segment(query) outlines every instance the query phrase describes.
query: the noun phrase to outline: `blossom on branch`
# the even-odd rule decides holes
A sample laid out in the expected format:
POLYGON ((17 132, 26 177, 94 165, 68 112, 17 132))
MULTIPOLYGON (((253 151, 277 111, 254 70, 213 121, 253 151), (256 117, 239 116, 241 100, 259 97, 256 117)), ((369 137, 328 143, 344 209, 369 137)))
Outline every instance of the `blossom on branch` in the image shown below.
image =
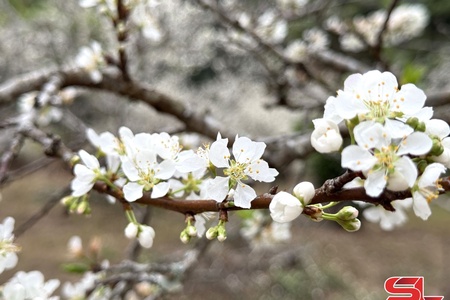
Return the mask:
POLYGON ((268 163, 261 158, 264 152, 266 145, 262 142, 252 142, 249 138, 237 136, 232 148, 233 160, 231 157, 230 151, 220 137, 211 145, 209 153, 210 162, 217 168, 223 168, 223 174, 226 176, 218 176, 212 179, 206 188, 208 197, 217 201, 221 202, 225 199, 230 189, 235 188, 234 199, 234 204, 239 207, 246 208, 251 208, 250 202, 256 197, 256 193, 253 188, 243 182, 249 178, 259 181, 266 182, 270 182, 274 181, 279 172, 274 169, 269 167, 268 163))

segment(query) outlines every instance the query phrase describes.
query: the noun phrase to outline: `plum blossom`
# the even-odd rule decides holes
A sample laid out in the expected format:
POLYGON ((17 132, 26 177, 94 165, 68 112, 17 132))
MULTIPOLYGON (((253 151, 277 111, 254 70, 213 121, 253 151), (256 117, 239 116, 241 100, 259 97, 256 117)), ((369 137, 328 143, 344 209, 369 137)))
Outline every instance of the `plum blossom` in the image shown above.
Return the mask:
POLYGON ((288 31, 288 26, 286 20, 285 20, 277 15, 274 10, 268 10, 259 17, 258 20, 257 25, 255 29, 256 34, 266 41, 270 43, 277 44, 282 42, 286 36, 288 31))
POLYGON ((39 299, 56 300, 60 298, 56 296, 50 297, 53 293, 58 287, 60 283, 58 279, 52 279, 46 282, 42 273, 38 271, 31 271, 27 273, 22 271, 18 271, 4 286, 3 291, 2 290, 4 299, 15 299, 19 300, 34 299, 39 299))
POLYGON ((242 182, 250 177, 254 180, 265 182, 273 182, 278 173, 275 169, 269 167, 268 163, 261 158, 266 146, 264 142, 252 142, 249 138, 237 136, 232 148, 233 158, 231 160, 231 154, 223 140, 218 137, 218 140, 211 144, 209 155, 211 164, 218 168, 224 168, 223 173, 226 176, 217 176, 209 182, 206 188, 207 194, 210 198, 220 202, 224 200, 231 188, 235 188, 234 201, 234 205, 244 208, 251 208, 250 202, 256 197, 256 193, 253 188, 242 182))
POLYGON ((439 190, 440 186, 438 181, 441 174, 445 172, 446 170, 445 166, 439 163, 432 163, 426 167, 422 175, 421 175, 412 189, 413 209, 416 215, 426 221, 431 214, 429 206, 430 202, 439 196, 439 190))
POLYGON ((79 53, 76 57, 76 65, 81 68, 88 72, 90 77, 92 81, 96 82, 100 82, 102 79, 102 74, 100 71, 100 67, 104 66, 106 63, 105 59, 103 55, 101 45, 95 41, 91 43, 90 47, 82 47, 79 53))
POLYGON ((357 116, 361 121, 368 120, 373 120, 383 124, 391 134, 392 138, 401 138, 413 132, 413 129, 399 119, 419 113, 423 107, 426 99, 424 92, 413 84, 404 84, 399 91, 396 77, 391 73, 374 70, 363 74, 354 74, 349 76, 344 83, 344 90, 339 90, 336 99, 330 99, 335 110, 328 113, 337 115, 343 119, 350 120, 357 116))
MULTIPOLYGON (((364 218, 370 222, 379 223, 382 230, 388 231, 392 230, 396 227, 403 225, 407 220, 406 210, 410 208, 412 204, 412 198, 407 198, 407 199, 391 201, 391 205, 395 208, 395 211, 389 211, 385 210, 382 206, 375 206, 371 205, 363 210, 363 214, 364 218)), ((366 203, 359 201, 353 201, 364 207, 370 205, 366 203)))
POLYGON ((11 217, 6 217, 0 225, 0 275, 5 270, 14 268, 18 262, 18 258, 16 252, 20 251, 20 247, 19 247, 13 243, 14 237, 13 232, 15 220, 11 217))
POLYGON ((75 178, 71 181, 72 196, 77 197, 83 196, 91 190, 97 180, 102 176, 102 172, 98 159, 94 156, 88 153, 84 150, 80 150, 79 155, 81 159, 84 164, 79 164, 75 165, 74 170, 75 178))
POLYGON ((431 149, 432 143, 430 138, 425 133, 419 132, 415 132, 403 139, 398 145, 392 144, 391 137, 383 126, 379 123, 371 121, 367 121, 359 124, 354 131, 355 139, 358 145, 351 145, 345 148, 342 152, 342 166, 350 169, 354 171, 361 171, 368 175, 364 184, 367 194, 373 197, 379 196, 385 187, 394 191, 401 191, 413 186, 418 174, 417 168, 411 159, 404 154, 422 155, 425 154, 431 149))

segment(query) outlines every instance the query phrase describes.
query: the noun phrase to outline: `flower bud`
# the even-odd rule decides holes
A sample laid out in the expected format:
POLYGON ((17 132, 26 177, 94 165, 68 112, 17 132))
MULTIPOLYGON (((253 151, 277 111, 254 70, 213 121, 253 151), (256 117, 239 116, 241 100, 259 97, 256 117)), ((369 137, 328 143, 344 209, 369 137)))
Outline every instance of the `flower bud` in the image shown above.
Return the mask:
POLYGON ((415 131, 424 132, 426 131, 426 124, 423 122, 419 122, 416 128, 415 127, 415 131))
POLYGON ((290 222, 299 216, 303 212, 303 207, 299 200, 295 197, 288 193, 284 192, 278 192, 273 198, 269 206, 271 218, 275 221, 281 223, 290 222))
POLYGON ((185 244, 186 244, 190 241, 191 237, 186 230, 183 230, 180 235, 180 240, 185 244))
POLYGON ((221 226, 218 226, 218 231, 217 240, 218 238, 219 242, 221 242, 225 241, 227 237, 227 233, 224 225, 221 226))
POLYGON ((303 206, 304 206, 308 205, 315 194, 315 189, 312 183, 310 182, 305 181, 296 185, 293 190, 293 194, 302 202, 303 206))
POLYGON ((438 139, 433 138, 432 141, 433 141, 431 150, 430 150, 429 154, 434 156, 438 156, 442 154, 444 152, 444 148, 441 143, 440 139, 436 138, 438 139))
POLYGON ((311 144, 315 150, 321 153, 328 153, 332 152, 337 151, 342 147, 343 140, 340 134, 338 127, 333 121, 321 118, 313 120, 314 126, 315 128, 311 135, 311 144))
POLYGON ((188 235, 192 237, 196 237, 197 235, 197 231, 196 227, 192 225, 188 225, 185 230, 188 235))
POLYGON ((212 240, 216 238, 217 238, 218 234, 218 230, 217 226, 213 227, 212 227, 208 229, 206 233, 206 237, 207 239, 212 240))
POLYGON ((76 211, 79 214, 89 214, 90 212, 89 203, 86 201, 80 201, 82 202, 78 204, 76 211))
POLYGON ((83 255, 83 250, 82 241, 80 237, 78 236, 73 236, 69 239, 68 244, 68 250, 70 254, 74 257, 82 257, 83 255))
POLYGON ((340 220, 336 221, 347 231, 350 232, 354 232, 359 230, 361 225, 361 223, 359 219, 355 218, 355 219, 344 221, 345 220, 340 220))
POLYGON ((130 222, 127 226, 124 231, 125 232, 125 236, 130 239, 133 239, 137 237, 139 231, 139 227, 138 224, 137 224, 130 222))
POLYGON ((153 241, 155 236, 155 232, 153 228, 149 226, 145 225, 141 225, 140 228, 141 229, 139 233, 138 240, 141 246, 145 248, 151 248, 153 244, 153 241))
POLYGON ((74 201, 75 197, 71 196, 67 196, 65 197, 60 200, 62 205, 69 207, 71 206, 73 201, 74 201))
POLYGON ((419 123, 419 119, 416 117, 411 117, 407 119, 406 124, 413 128, 413 129, 417 129, 415 128, 417 127, 419 123))
POLYGON ((340 219, 345 221, 352 220, 358 217, 359 212, 355 207, 351 206, 345 206, 337 213, 337 217, 340 219))

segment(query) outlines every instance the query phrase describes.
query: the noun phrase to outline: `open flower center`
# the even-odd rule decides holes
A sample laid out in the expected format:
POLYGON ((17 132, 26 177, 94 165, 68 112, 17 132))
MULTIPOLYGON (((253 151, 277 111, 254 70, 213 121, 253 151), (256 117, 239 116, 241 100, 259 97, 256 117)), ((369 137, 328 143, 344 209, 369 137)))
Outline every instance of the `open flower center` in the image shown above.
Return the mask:
POLYGON ((230 167, 224 170, 224 175, 228 176, 233 181, 245 180, 247 179, 247 175, 245 171, 248 165, 249 164, 236 162, 235 160, 230 160, 230 167))
POLYGON ((396 147, 391 145, 390 146, 384 147, 380 149, 376 149, 374 153, 375 158, 377 158, 378 162, 375 167, 377 169, 386 169, 389 173, 393 173, 395 168, 394 164, 398 157, 396 153, 396 147))

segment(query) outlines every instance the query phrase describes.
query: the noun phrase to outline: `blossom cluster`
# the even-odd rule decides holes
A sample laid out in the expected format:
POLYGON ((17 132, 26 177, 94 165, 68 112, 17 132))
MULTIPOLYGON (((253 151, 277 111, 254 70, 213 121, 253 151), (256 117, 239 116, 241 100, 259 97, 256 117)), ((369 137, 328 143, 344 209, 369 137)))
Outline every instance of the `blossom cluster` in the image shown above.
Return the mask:
MULTIPOLYGON (((433 109, 425 106, 426 96, 423 91, 413 84, 406 84, 399 88, 395 76, 389 72, 370 71, 364 74, 353 74, 346 79, 343 90, 339 90, 336 97, 328 97, 323 118, 314 120, 315 129, 311 137, 312 146, 319 152, 328 153, 341 150, 343 142, 339 128, 339 123, 346 123, 353 143, 342 150, 342 167, 364 174, 352 187, 358 184, 364 187, 368 196, 377 197, 386 189, 392 191, 410 191, 412 195, 412 206, 416 215, 425 220, 430 216, 429 202, 438 197, 440 189, 439 178, 450 166, 449 137, 450 127, 444 120, 432 119, 433 109)), ((372 219, 382 222, 386 222, 385 218, 371 214, 372 219)))
MULTIPOLYGON (((375 46, 378 42, 378 37, 385 23, 388 13, 385 9, 380 9, 366 16, 356 16, 350 26, 336 16, 331 17, 326 21, 325 25, 327 29, 339 35, 342 49, 353 52, 358 52, 363 50, 368 46, 375 46)), ((429 14, 425 6, 421 4, 404 4, 394 8, 390 15, 383 37, 384 43, 388 46, 395 46, 419 36, 423 32, 429 21, 429 14)))
MULTIPOLYGON (((257 195, 255 191, 248 183, 249 179, 264 182, 272 182, 279 173, 261 158, 266 147, 265 143, 252 141, 248 138, 236 136, 231 153, 228 147, 228 139, 222 138, 219 133, 215 141, 196 150, 182 148, 178 136, 172 136, 166 133, 142 133, 134 134, 129 128, 120 127, 118 138, 108 131, 98 134, 90 128, 87 132, 88 139, 97 149, 97 154, 104 157, 105 166, 101 165, 98 157, 83 150, 78 151, 80 161, 73 169, 75 176, 71 184, 72 194, 63 201, 71 211, 82 213, 90 213, 87 195, 97 181, 104 181, 112 190, 121 190, 126 201, 133 202, 143 197, 144 192, 148 192, 150 198, 169 197, 183 197, 187 199, 211 199, 221 202, 226 199, 238 207, 251 208, 251 202, 257 195)), ((133 215, 129 215, 130 222, 125 231, 126 236, 130 238, 137 237, 143 246, 150 248, 155 234, 151 227, 138 224, 133 215)), ((201 235, 205 232, 204 221, 200 215, 196 232, 189 230, 193 235, 201 235)))

